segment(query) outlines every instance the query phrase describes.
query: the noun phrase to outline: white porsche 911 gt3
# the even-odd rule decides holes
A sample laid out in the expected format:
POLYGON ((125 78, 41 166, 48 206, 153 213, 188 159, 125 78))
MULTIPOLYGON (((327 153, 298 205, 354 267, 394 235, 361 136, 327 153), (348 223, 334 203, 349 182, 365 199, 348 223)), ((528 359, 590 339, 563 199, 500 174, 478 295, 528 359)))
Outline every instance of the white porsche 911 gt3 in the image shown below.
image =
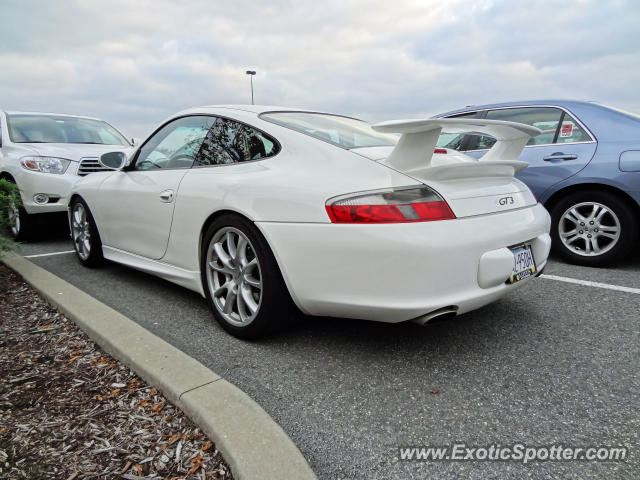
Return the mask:
POLYGON ((405 120, 370 125, 354 118, 316 112, 257 106, 214 106, 184 110, 164 123, 127 158, 121 151, 103 154, 99 162, 115 171, 91 174, 75 184, 69 205, 69 219, 77 255, 85 266, 95 266, 105 258, 148 272, 198 292, 207 298, 218 321, 229 333, 245 338, 260 336, 270 330, 296 307, 306 314, 397 322, 412 320, 422 324, 440 315, 464 313, 492 302, 538 274, 545 265, 550 247, 550 217, 525 185, 513 176, 527 164, 515 160, 530 137, 541 133, 536 127, 509 122, 474 119, 405 120), (434 148, 441 131, 487 133, 498 140, 480 161, 446 149, 434 148))

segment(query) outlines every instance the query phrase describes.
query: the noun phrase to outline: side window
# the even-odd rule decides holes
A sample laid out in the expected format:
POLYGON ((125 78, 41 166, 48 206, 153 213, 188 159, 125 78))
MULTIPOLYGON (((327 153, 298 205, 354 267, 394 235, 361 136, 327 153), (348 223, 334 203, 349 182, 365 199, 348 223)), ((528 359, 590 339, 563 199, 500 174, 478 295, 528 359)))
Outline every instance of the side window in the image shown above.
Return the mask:
POLYGON ((200 148, 195 157, 194 166, 205 166, 229 164, 262 159, 275 155, 278 151, 277 142, 265 134, 247 125, 225 118, 217 118, 203 140, 200 148))
POLYGON ((487 112, 487 119, 511 121, 531 125, 541 129, 543 133, 530 139, 527 145, 537 145, 552 144, 554 140, 555 134, 563 113, 560 109, 548 107, 533 107, 529 108, 521 108, 494 110, 487 112))
MULTIPOLYGON (((470 136, 464 134, 446 133, 442 133, 439 137, 437 143, 436 141, 436 146, 451 149, 457 150, 461 150, 466 149, 466 142, 463 141, 470 136)), ((458 119, 465 118, 475 118, 479 112, 470 112, 468 113, 460 114, 447 117, 445 118, 454 118, 458 119)))
POLYGON ((556 142, 557 143, 587 142, 592 140, 588 133, 567 113, 565 113, 556 142))
POLYGON ((216 121, 216 117, 204 116, 190 116, 177 119, 167 124, 157 132, 142 146, 136 160, 134 170, 140 170, 189 168, 193 165, 197 154, 206 136, 216 121))

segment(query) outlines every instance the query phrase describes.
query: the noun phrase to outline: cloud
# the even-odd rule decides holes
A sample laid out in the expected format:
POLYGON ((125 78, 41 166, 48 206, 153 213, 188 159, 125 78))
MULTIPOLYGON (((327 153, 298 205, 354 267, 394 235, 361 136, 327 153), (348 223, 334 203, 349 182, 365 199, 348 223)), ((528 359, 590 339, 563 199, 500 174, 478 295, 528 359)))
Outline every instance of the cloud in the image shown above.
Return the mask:
POLYGON ((640 55, 638 51, 640 10, 633 1, 600 2, 587 0, 568 2, 429 0, 310 1, 272 0, 268 2, 237 0, 233 2, 202 0, 83 1, 7 0, 0 2, 0 107, 85 114, 105 118, 130 135, 143 136, 167 116, 191 105, 250 102, 249 80, 243 72, 249 68, 259 71, 253 79, 257 103, 306 107, 355 115, 372 120, 434 114, 469 104, 522 99, 561 97, 597 100, 640 112, 636 89, 640 75, 640 55))

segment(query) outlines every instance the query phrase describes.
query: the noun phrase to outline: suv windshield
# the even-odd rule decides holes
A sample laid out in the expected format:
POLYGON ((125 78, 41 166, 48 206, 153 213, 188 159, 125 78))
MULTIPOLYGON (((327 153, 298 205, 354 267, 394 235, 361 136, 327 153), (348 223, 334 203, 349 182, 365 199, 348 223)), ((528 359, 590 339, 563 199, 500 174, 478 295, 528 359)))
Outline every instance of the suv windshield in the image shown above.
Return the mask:
POLYGON ((65 116, 52 115, 10 114, 7 117, 7 125, 11 141, 15 143, 63 143, 86 144, 129 145, 128 141, 114 128, 104 121, 65 116))
POLYGON ((374 131, 370 125, 363 121, 351 118, 327 114, 300 112, 278 112, 276 113, 267 113, 260 116, 261 118, 335 144, 347 149, 363 147, 384 146, 394 146, 397 142, 397 136, 382 134, 374 131))

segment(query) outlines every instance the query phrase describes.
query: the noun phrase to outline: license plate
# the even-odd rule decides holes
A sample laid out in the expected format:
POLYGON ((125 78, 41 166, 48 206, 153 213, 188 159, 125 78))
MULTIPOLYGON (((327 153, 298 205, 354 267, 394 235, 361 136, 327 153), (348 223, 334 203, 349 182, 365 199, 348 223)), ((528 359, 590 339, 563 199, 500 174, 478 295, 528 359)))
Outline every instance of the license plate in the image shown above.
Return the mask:
POLYGON ((530 245, 524 245, 518 247, 510 248, 514 256, 514 265, 512 273, 509 280, 509 283, 515 283, 536 273, 536 267, 530 245))

